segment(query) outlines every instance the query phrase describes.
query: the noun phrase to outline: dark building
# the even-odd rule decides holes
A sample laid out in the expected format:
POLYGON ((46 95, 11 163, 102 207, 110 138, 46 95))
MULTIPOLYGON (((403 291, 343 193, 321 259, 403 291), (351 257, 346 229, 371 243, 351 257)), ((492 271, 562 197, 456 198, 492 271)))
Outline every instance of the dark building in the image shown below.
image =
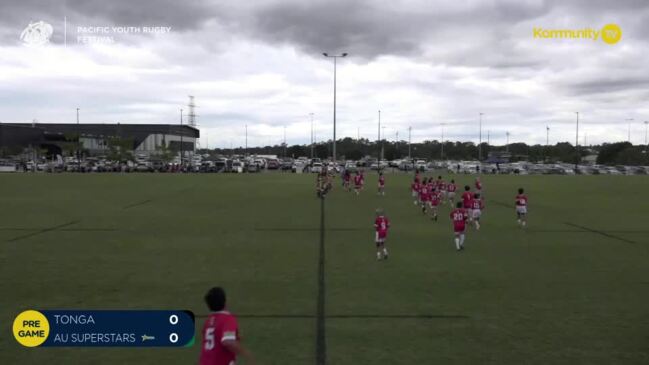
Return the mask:
POLYGON ((8 149, 26 148, 28 147, 46 149, 51 154, 62 154, 63 146, 67 143, 80 141, 82 148, 92 154, 100 154, 106 152, 109 148, 109 140, 118 139, 129 144, 136 153, 150 153, 163 146, 179 151, 194 151, 196 142, 200 135, 199 130, 188 125, 154 124, 78 124, 48 123, 0 123, 0 147, 8 149))

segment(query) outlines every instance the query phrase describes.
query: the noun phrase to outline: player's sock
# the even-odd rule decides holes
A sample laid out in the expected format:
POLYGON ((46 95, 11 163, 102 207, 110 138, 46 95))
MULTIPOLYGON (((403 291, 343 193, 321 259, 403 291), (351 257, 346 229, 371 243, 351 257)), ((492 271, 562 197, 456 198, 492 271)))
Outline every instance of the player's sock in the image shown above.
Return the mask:
POLYGON ((386 258, 387 260, 388 256, 388 252, 386 248, 383 249, 383 254, 384 258, 386 258))
POLYGON ((475 222, 476 226, 476 230, 479 230, 480 229, 480 225, 479 221, 476 220, 475 222))
POLYGON ((456 249, 459 250, 460 250, 461 245, 460 244, 460 240, 457 236, 454 240, 455 241, 456 249))
POLYGON ((520 226, 521 223, 521 220, 519 219, 518 218, 517 222, 520 226))
POLYGON ((525 227, 526 226, 526 222, 524 219, 522 222, 522 226, 525 227))
POLYGON ((460 248, 461 247, 463 248, 464 245, 465 235, 463 234, 460 235, 460 241, 459 239, 460 244, 460 248))
POLYGON ((377 252, 377 260, 381 260, 381 252, 379 252, 381 251, 377 252))

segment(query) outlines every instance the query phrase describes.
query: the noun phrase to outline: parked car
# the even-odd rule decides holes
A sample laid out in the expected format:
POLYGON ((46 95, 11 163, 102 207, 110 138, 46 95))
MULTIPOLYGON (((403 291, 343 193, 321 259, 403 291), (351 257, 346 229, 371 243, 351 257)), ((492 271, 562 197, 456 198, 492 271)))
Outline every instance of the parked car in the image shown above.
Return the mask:
POLYGON ((234 161, 233 163, 232 161, 231 172, 236 173, 243 173, 244 171, 244 166, 242 162, 240 161, 234 161))
POLYGON ((310 169, 312 173, 321 173, 323 168, 323 167, 322 163, 318 162, 313 162, 310 169))

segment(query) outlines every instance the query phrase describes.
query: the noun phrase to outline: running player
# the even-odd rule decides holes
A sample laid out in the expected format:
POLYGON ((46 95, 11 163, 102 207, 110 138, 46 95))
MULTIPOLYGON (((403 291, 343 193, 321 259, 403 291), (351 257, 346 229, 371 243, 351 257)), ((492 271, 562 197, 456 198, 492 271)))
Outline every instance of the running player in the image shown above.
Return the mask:
POLYGON ((442 195, 440 191, 433 189, 431 193, 429 195, 429 200, 428 200, 431 213, 431 219, 435 221, 439 220, 438 219, 438 207, 442 199, 442 195))
POLYGON ((437 185, 437 189, 440 195, 440 200, 442 204, 445 204, 447 197, 447 184, 442 178, 442 176, 438 176, 437 185))
POLYGON ((345 170, 344 174, 343 175, 343 185, 344 187, 348 192, 351 191, 351 173, 349 170, 345 170))
POLYGON ((524 192, 524 188, 518 188, 518 194, 516 197, 516 203, 515 201, 516 206, 517 218, 518 225, 524 228, 527 223, 527 213, 528 199, 524 192))
POLYGON ((426 179, 424 179, 421 186, 420 187, 418 198, 418 202, 421 208, 423 214, 426 214, 426 208, 427 202, 429 198, 429 187, 426 179))
POLYGON ((452 207, 454 205, 455 201, 454 201, 457 188, 457 187, 453 178, 448 185, 447 183, 447 195, 449 203, 452 207))
POLYGON ((381 195, 385 195, 385 177, 382 172, 379 173, 378 184, 378 194, 381 195))
POLYGON ((419 193, 420 188, 420 184, 416 177, 415 179, 411 185, 411 193, 413 200, 414 205, 417 205, 418 201, 417 200, 419 193))
POLYGON ((362 191, 364 187, 365 179, 364 172, 362 169, 360 172, 360 190, 362 191))
POLYGON ((254 360, 250 352, 242 346, 239 333, 237 321, 234 315, 226 310, 226 298, 225 291, 219 287, 214 287, 209 290, 204 299, 211 312, 205 322, 202 331, 203 337, 199 365, 229 365, 234 364, 238 355, 244 358, 246 364, 254 364, 254 360))
POLYGON ((482 184, 479 177, 476 177, 475 182, 475 192, 479 194, 482 194, 482 184))
POLYGON ((375 236, 375 240, 377 251, 377 260, 388 259, 388 252, 385 246, 385 242, 387 237, 388 230, 390 226, 389 220, 387 218, 384 214, 383 210, 379 208, 376 211, 376 218, 374 224, 376 231, 375 236))
POLYGON ((354 189, 357 195, 359 195, 361 190, 362 190, 362 184, 363 184, 362 180, 363 180, 362 176, 360 172, 356 172, 356 174, 354 177, 354 189))
POLYGON ((465 231, 466 227, 466 223, 468 216, 466 211, 463 207, 462 202, 457 202, 456 209, 450 212, 450 217, 453 223, 455 238, 454 236, 455 245, 458 252, 464 249, 465 231))
POLYGON ((473 220, 472 219, 471 212, 471 202, 473 198, 473 194, 470 191, 470 187, 466 184, 464 193, 462 195, 462 201, 463 207, 467 212, 469 221, 473 220))
POLYGON ((476 230, 480 230, 480 222, 481 212, 484 208, 484 201, 479 193, 475 193, 472 200, 471 205, 471 209, 472 207, 471 213, 476 230))

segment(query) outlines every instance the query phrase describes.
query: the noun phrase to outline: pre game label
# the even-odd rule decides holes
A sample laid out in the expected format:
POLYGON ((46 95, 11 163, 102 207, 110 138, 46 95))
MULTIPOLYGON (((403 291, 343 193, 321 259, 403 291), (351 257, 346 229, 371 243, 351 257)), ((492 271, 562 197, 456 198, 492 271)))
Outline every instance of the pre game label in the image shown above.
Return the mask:
POLYGON ((39 346, 44 347, 177 347, 192 346, 194 339, 194 315, 188 311, 146 311, 142 310, 124 311, 87 311, 47 310, 39 311, 29 310, 19 314, 15 319, 13 327, 14 336, 19 343, 27 347, 39 346))

